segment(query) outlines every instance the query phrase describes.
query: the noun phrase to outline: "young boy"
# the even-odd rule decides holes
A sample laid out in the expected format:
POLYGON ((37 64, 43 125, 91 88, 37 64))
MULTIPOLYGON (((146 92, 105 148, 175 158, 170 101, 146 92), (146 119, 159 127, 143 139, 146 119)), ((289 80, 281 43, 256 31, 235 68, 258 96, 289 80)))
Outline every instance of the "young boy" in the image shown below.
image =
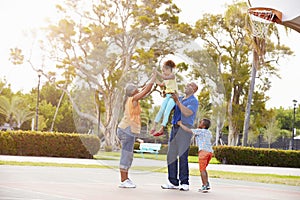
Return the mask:
POLYGON ((178 124, 181 128, 191 133, 195 134, 196 144, 197 142, 198 147, 198 151, 199 167, 202 183, 202 188, 198 190, 203 192, 203 193, 207 192, 210 188, 210 186, 208 180, 208 174, 206 170, 206 168, 208 165, 212 157, 213 153, 212 145, 211 143, 212 135, 210 131, 207 129, 209 128, 211 123, 210 120, 206 119, 202 119, 201 121, 200 119, 199 125, 197 129, 190 129, 184 125, 179 120, 178 124))

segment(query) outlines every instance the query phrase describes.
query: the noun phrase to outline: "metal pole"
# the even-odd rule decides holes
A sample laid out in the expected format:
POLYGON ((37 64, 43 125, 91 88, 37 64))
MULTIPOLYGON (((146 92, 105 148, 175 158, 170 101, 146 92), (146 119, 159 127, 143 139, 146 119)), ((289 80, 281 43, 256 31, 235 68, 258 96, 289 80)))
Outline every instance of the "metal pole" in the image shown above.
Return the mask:
POLYGON ((293 112, 293 116, 292 131, 292 142, 291 147, 292 145, 292 150, 294 150, 294 136, 295 122, 295 114, 296 108, 297 100, 293 100, 294 106, 293 112))
POLYGON ((41 75, 42 74, 38 73, 38 80, 37 93, 37 97, 36 112, 36 119, 35 130, 38 131, 38 121, 39 107, 39 103, 40 93, 39 89, 40 85, 40 79, 41 75))
POLYGON ((101 121, 100 116, 101 118, 100 114, 101 114, 100 104, 99 102, 98 109, 98 120, 97 133, 99 138, 100 134, 100 123, 101 121))

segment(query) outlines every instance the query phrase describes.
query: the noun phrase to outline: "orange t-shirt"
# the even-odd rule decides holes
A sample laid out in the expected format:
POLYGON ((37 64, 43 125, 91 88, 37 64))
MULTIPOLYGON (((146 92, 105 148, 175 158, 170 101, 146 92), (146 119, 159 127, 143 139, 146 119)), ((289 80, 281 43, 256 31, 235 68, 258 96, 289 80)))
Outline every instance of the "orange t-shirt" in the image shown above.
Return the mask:
POLYGON ((139 134, 141 129, 141 120, 140 116, 141 112, 141 108, 139 103, 138 101, 136 106, 133 105, 133 97, 128 97, 127 102, 126 100, 124 115, 121 121, 120 122, 118 127, 125 129, 129 126, 130 126, 131 130, 132 133, 139 134))

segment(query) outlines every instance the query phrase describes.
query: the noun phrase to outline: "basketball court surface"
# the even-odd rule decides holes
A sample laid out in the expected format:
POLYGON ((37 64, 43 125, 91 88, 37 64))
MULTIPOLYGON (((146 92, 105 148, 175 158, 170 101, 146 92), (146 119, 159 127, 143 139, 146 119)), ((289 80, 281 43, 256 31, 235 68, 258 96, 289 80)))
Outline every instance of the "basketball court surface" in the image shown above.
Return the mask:
POLYGON ((264 200, 268 199, 277 200, 295 200, 300 199, 300 187, 292 186, 259 183, 211 178, 210 181, 212 188, 208 193, 197 192, 200 187, 200 177, 190 176, 190 191, 168 190, 161 189, 160 185, 166 182, 167 174, 141 171, 131 171, 130 176, 137 186, 135 189, 130 189, 118 188, 119 180, 119 171, 115 168, 108 169, 92 168, 45 167, 27 166, 16 166, 2 165, 0 168, 0 200, 81 200, 112 199, 149 200, 170 199, 174 200, 179 199, 187 199, 192 200, 205 199, 209 200, 212 199, 233 200, 237 199, 250 200, 264 200))

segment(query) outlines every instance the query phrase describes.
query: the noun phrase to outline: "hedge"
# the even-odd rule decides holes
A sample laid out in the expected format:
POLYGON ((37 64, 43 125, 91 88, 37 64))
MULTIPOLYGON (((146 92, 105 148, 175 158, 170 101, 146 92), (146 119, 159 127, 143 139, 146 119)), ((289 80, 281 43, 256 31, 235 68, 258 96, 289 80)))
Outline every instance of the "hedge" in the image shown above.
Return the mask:
POLYGON ((300 168, 300 151, 290 150, 280 150, 276 149, 258 148, 247 147, 233 146, 213 146, 214 151, 214 155, 220 162, 225 164, 244 165, 264 166, 281 167, 293 167, 300 168))
POLYGON ((99 151, 100 145, 100 141, 98 137, 94 135, 77 134, 61 133, 39 132, 31 131, 8 131, 6 132, 0 131, 0 154, 5 155, 35 156, 63 157, 82 158, 93 158, 93 155, 99 151))
MULTIPOLYGON (((300 151, 290 150, 283 150, 262 148, 258 148, 235 146, 213 146, 214 153, 214 157, 219 161, 224 164, 243 165, 261 166, 284 167, 291 167, 300 168, 300 151)), ((192 156, 198 156, 198 146, 190 146, 189 155, 192 156)), ((168 145, 163 144, 158 154, 167 154, 168 145)), ((135 143, 134 149, 139 149, 139 143, 135 143)))

